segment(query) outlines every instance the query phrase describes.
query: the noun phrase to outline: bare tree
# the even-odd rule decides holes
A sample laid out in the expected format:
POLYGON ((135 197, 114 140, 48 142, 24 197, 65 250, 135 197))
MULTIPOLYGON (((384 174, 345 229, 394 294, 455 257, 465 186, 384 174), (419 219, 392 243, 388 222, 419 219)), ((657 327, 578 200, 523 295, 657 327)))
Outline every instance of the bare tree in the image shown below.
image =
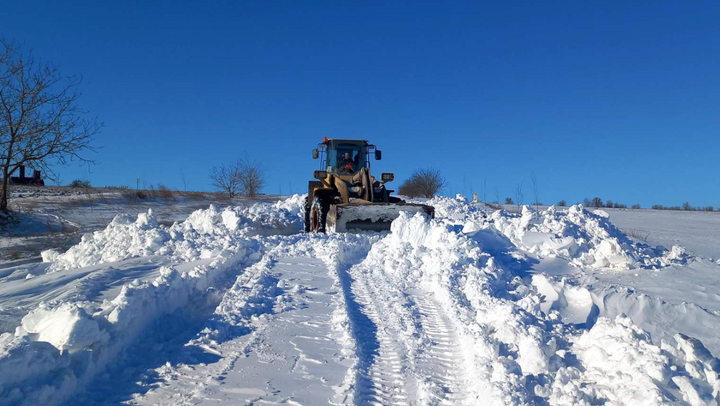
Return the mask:
POLYGON ((210 174, 211 184, 219 190, 228 194, 231 199, 240 191, 241 181, 239 169, 236 162, 232 164, 216 166, 212 168, 210 174))
POLYGON ((0 116, 0 167, 2 171, 2 191, 0 197, 0 211, 8 212, 8 183, 11 177, 16 171, 25 166, 44 172, 45 177, 54 180, 59 179, 52 165, 67 165, 71 160, 83 163, 93 162, 83 157, 81 153, 94 150, 90 145, 92 138, 100 132, 102 124, 93 119, 84 118, 87 113, 76 105, 80 95, 76 90, 81 82, 79 78, 62 76, 54 65, 36 62, 32 53, 22 54, 19 45, 0 39, 0 116))
POLYGON ((186 191, 187 191, 187 184, 186 179, 183 168, 181 166, 180 171, 181 178, 183 185, 183 190, 186 191))
POLYGON ((536 207, 536 217, 538 216, 539 212, 539 204, 540 206, 539 197, 539 190, 537 178, 536 174, 533 171, 531 174, 531 180, 533 189, 534 199, 534 204, 536 207))
POLYGON ((519 212, 521 207, 523 203, 524 198, 523 187, 523 183, 521 182, 516 186, 515 197, 515 203, 517 204, 518 212, 519 212))
POLYGON ((237 163, 240 174, 240 184, 242 193, 252 198, 256 197, 265 184, 264 170, 261 162, 253 159, 252 160, 247 156, 243 156, 237 163))
POLYGON ((264 169, 259 161, 251 159, 246 155, 230 164, 217 166, 212 168, 210 175, 212 185, 219 190, 228 194, 230 198, 238 194, 243 194, 253 198, 257 196, 265 184, 264 169))
POLYGON ((447 183, 445 179, 437 169, 430 168, 428 169, 419 169, 413 172, 411 176, 399 187, 399 193, 411 197, 421 197, 433 198, 447 183))
POLYGON ((482 196, 483 206, 484 208, 487 203, 487 174, 484 178, 482 196))

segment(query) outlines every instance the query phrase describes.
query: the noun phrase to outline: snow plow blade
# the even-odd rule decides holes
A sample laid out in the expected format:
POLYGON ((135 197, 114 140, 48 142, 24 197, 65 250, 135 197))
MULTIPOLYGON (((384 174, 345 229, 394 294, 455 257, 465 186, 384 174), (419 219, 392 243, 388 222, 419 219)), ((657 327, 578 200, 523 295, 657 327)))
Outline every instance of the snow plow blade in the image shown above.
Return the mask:
POLYGON ((400 213, 404 211, 411 215, 418 213, 423 213, 430 219, 434 218, 434 207, 426 205, 409 203, 351 203, 349 204, 340 204, 331 206, 327 217, 326 230, 332 232, 377 231, 385 231, 390 230, 392 221, 399 217, 400 213))

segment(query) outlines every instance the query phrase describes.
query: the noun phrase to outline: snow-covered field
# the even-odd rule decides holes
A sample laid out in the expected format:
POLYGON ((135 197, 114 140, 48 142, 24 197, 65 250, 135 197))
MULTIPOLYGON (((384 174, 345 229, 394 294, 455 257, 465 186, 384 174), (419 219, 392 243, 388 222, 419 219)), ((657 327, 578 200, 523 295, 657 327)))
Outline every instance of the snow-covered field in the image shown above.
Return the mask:
POLYGON ((527 207, 519 214, 486 211, 459 198, 438 197, 428 202, 436 208, 436 220, 402 214, 389 233, 310 235, 301 232, 303 195, 272 202, 201 209, 174 223, 158 222, 157 208, 117 217, 67 250, 45 250, 42 263, 12 264, 0 270, 0 405, 95 405, 124 403, 144 405, 327 404, 491 405, 658 404, 716 405, 720 397, 720 332, 720 220, 718 214, 641 211, 588 211, 579 206, 544 209, 540 214, 527 207))

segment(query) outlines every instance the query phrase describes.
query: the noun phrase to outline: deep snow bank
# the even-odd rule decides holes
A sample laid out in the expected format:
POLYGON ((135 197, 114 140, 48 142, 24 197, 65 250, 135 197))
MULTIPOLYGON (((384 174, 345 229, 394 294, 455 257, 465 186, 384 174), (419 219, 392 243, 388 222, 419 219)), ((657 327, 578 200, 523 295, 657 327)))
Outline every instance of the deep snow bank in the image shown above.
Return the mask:
POLYGON ((479 205, 468 203, 466 198, 460 195, 456 198, 437 197, 427 200, 418 201, 435 207, 437 219, 447 223, 465 226, 462 231, 468 234, 490 229, 496 231, 510 240, 514 246, 526 253, 539 257, 557 257, 566 259, 575 264, 603 268, 626 269, 639 268, 659 268, 670 264, 687 262, 688 257, 682 247, 674 246, 670 249, 660 246, 654 247, 633 241, 611 223, 601 212, 592 213, 579 204, 559 211, 553 206, 539 212, 528 206, 523 206, 521 214, 509 213, 503 210, 490 211, 479 205))
POLYGON ((302 230, 303 220, 301 211, 304 200, 304 195, 296 195, 273 204, 260 203, 247 207, 230 207, 220 210, 214 206, 193 212, 186 220, 168 227, 159 226, 151 210, 138 215, 134 222, 128 215, 119 215, 103 230, 83 236, 81 242, 61 255, 45 255, 54 262, 49 268, 51 272, 117 261, 125 258, 153 255, 170 255, 179 260, 187 261, 202 258, 210 258, 222 251, 233 248, 236 241, 258 235, 289 234, 302 230))
POLYGON ((561 353, 565 360, 578 360, 577 364, 569 362, 557 371, 552 387, 551 404, 596 404, 599 399, 609 404, 644 405, 660 405, 684 403, 696 406, 716 404, 720 398, 720 361, 712 356, 699 341, 679 334, 674 338, 678 344, 674 347, 665 341, 659 346, 653 345, 648 334, 633 324, 628 317, 619 316, 615 319, 600 318, 590 331, 572 339, 573 343, 569 351, 561 353))
POLYGON ((163 268, 159 277, 150 282, 134 282, 123 287, 121 292, 116 298, 97 307, 88 303, 63 303, 56 306, 42 306, 24 317, 21 325, 13 334, 5 333, 0 338, 0 404, 34 405, 38 404, 51 405, 59 404, 79 388, 85 385, 123 350, 135 340, 151 322, 188 304, 191 299, 203 294, 222 274, 246 261, 260 247, 249 244, 233 254, 224 254, 209 264, 196 267, 189 271, 181 273, 169 267, 163 268))
POLYGON ((632 241, 611 223, 605 216, 585 210, 580 204, 559 212, 554 206, 539 213, 524 205, 521 216, 499 211, 494 212, 489 219, 490 226, 497 230, 511 240, 519 249, 541 257, 559 257, 564 258, 578 265, 606 268, 627 269, 640 267, 647 268, 655 268, 685 261, 687 256, 681 246, 675 246, 670 250, 660 246, 654 247, 632 241))
POLYGON ((162 255, 181 262, 205 257, 212 261, 183 272, 167 267, 162 268, 159 277, 149 282, 136 281, 124 286, 116 298, 99 305, 85 302, 45 304, 25 316, 14 334, 0 334, 0 404, 17 405, 58 405, 85 385, 121 352, 126 348, 155 320, 197 300, 226 273, 250 261, 258 260, 265 247, 256 235, 296 232, 302 225, 301 211, 302 197, 297 195, 275 204, 258 204, 248 208, 228 208, 221 211, 214 207, 194 212, 187 220, 167 228, 158 225, 150 211, 133 221, 126 216, 118 216, 106 229, 87 236, 76 246, 56 257, 51 267, 54 271, 147 255, 162 255))

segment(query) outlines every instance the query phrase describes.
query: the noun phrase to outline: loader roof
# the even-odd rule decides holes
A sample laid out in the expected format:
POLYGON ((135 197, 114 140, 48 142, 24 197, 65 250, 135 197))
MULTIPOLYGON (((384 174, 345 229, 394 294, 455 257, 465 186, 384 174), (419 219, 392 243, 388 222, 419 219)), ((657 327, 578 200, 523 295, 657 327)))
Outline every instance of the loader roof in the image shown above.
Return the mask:
POLYGON ((370 143, 367 141, 369 140, 361 139, 351 139, 331 138, 325 138, 322 143, 327 143, 331 141, 338 142, 363 142, 366 144, 370 143))

